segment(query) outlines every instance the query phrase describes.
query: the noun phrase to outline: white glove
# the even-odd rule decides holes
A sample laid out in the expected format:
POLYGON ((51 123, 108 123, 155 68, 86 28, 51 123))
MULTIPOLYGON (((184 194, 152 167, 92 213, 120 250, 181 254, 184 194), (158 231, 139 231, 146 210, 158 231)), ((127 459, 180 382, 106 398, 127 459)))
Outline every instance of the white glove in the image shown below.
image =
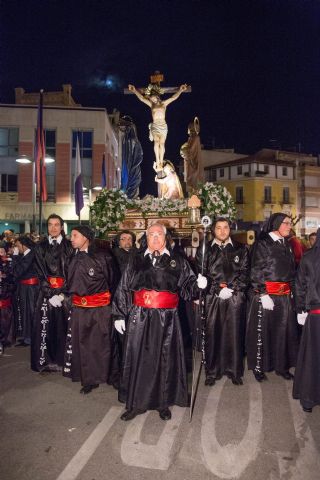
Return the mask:
POLYGON ((303 325, 305 324, 306 319, 308 315, 308 312, 303 312, 298 314, 297 313, 297 318, 298 324, 303 325))
POLYGON ((197 284, 199 289, 205 289, 207 286, 207 278, 199 273, 198 276, 197 280, 197 284))
POLYGON ((120 320, 115 320, 114 324, 115 328, 120 334, 124 334, 124 333, 126 329, 125 325, 125 321, 122 319, 120 320))
POLYGON ((19 251, 18 247, 15 246, 13 250, 13 255, 19 255, 19 251))
POLYGON ((55 295, 49 299, 49 303, 55 308, 60 307, 62 306, 62 302, 64 298, 61 294, 59 295, 55 295))
POLYGON ((224 300, 231 298, 233 293, 233 289, 227 288, 229 287, 225 287, 221 289, 219 293, 219 298, 220 298, 224 300))
POLYGON ((261 301, 263 309, 267 310, 271 310, 271 312, 274 308, 274 302, 271 297, 267 294, 261 296, 261 301))

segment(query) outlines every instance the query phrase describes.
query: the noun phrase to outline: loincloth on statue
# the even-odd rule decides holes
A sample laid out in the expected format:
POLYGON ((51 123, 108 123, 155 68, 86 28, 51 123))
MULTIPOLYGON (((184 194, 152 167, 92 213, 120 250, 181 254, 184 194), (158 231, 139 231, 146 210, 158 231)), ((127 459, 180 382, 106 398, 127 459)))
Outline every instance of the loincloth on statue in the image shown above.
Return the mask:
POLYGON ((154 141, 154 136, 157 135, 164 136, 166 140, 166 138, 168 131, 168 127, 165 121, 164 122, 158 123, 150 123, 149 126, 149 139, 152 141, 154 141))

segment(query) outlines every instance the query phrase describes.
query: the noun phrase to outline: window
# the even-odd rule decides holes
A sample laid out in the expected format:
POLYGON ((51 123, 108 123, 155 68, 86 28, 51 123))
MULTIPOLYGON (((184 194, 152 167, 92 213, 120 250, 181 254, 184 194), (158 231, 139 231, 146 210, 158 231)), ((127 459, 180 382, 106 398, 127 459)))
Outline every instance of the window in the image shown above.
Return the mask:
POLYGON ((93 132, 91 131, 73 131, 72 134, 72 158, 75 158, 76 154, 76 149, 77 137, 78 135, 79 141, 80 153, 81 159, 83 159, 87 158, 92 159, 92 150, 93 136, 93 132))
POLYGON ((269 165, 264 165, 264 172, 265 174, 269 174, 269 165))
POLYGON ((289 191, 289 187, 283 187, 283 203, 287 203, 286 204, 290 203, 289 195, 290 189, 289 191))
POLYGON ((238 186, 237 188, 236 186, 236 203, 241 204, 243 204, 243 188, 242 186, 238 186))
POLYGON ((0 128, 0 156, 9 156, 14 157, 18 154, 19 140, 19 128, 0 128))
POLYGON ((282 167, 282 174, 283 176, 287 176, 288 174, 287 167, 282 167))
POLYGON ((220 168, 219 173, 220 177, 224 177, 224 169, 222 168, 220 168))
POLYGON ((93 136, 93 131, 73 131, 72 134, 72 192, 74 192, 74 183, 75 163, 76 151, 77 135, 79 139, 79 143, 81 162, 81 167, 83 186, 87 188, 91 188, 92 168, 92 158, 93 136))
POLYGON ((215 182, 217 179, 217 170, 215 168, 209 167, 211 168, 205 168, 205 180, 209 182, 215 182))
POLYGON ((56 131, 54 130, 46 130, 44 131, 45 137, 45 142, 46 154, 47 154, 53 158, 55 159, 56 155, 56 131))
POLYGON ((242 175, 242 166, 237 166, 237 173, 238 175, 242 175))
POLYGON ((264 202, 267 203, 271 203, 272 190, 271 186, 265 186, 264 189, 264 202))
POLYGON ((3 174, 1 176, 1 192, 17 192, 18 190, 18 177, 17 175, 3 174))

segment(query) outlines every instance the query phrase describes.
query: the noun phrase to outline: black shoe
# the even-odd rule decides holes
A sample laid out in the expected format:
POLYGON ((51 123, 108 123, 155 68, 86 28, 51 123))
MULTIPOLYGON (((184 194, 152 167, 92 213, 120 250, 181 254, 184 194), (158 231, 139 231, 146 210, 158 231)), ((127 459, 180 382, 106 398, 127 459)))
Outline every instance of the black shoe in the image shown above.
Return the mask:
POLYGON ((302 406, 303 411, 307 413, 312 413, 312 407, 306 407, 302 406))
POLYGON ((267 376, 262 372, 261 373, 255 372, 253 372, 255 377, 256 381, 261 382, 267 380, 267 376))
POLYGON ((243 381, 241 377, 232 377, 231 379, 233 384, 236 385, 243 385, 243 381))
POLYGON ((142 414, 146 412, 146 410, 133 409, 131 410, 127 410, 121 415, 120 419, 124 421, 128 421, 133 419, 138 415, 142 414))
POLYGON ((80 391, 81 394, 88 394, 94 389, 99 387, 99 384, 93 384, 95 385, 91 385, 83 386, 80 391))
POLYGON ((25 341, 20 341, 19 343, 15 344, 15 347, 25 347, 30 346, 30 344, 23 342, 25 341))
POLYGON ((215 378, 213 377, 207 377, 205 381, 205 385, 208 386, 214 386, 215 384, 215 378))
POLYGON ((287 371, 283 373, 277 372, 276 370, 276 375, 281 376, 285 379, 288 380, 292 380, 294 379, 294 375, 292 374, 288 371, 287 371))
POLYGON ((161 419, 166 421, 171 419, 172 415, 170 409, 168 408, 164 408, 166 409, 163 409, 159 411, 159 415, 161 419))
POLYGON ((48 372, 52 373, 57 372, 62 372, 62 367, 56 364, 53 364, 51 363, 46 365, 42 368, 41 369, 40 373, 44 372, 48 372))
POLYGON ((302 410, 307 413, 312 413, 312 407, 302 407, 302 410))

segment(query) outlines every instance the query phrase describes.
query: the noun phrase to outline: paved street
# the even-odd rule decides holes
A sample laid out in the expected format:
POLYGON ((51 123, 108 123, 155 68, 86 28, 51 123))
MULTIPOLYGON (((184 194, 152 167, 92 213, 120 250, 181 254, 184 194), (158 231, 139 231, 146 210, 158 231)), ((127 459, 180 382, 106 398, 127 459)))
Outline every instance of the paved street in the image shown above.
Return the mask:
POLYGON ((175 480, 179 479, 206 480, 225 479, 260 480, 271 479, 314 480, 320 477, 320 407, 315 408, 312 414, 303 413, 298 402, 291 399, 292 382, 288 382, 272 374, 268 375, 269 381, 262 384, 255 382, 250 374, 246 374, 244 387, 235 387, 228 379, 219 381, 214 387, 205 387, 201 381, 193 421, 189 423, 187 409, 174 407, 172 420, 166 423, 160 420, 157 413, 149 412, 128 423, 123 422, 118 418, 124 408, 117 402, 117 393, 112 387, 103 385, 88 396, 79 395, 80 386, 57 374, 36 374, 29 369, 29 348, 12 348, 6 350, 4 357, 0 358, 0 416, 1 420, 0 457, 0 480, 97 480, 130 479, 175 480))

